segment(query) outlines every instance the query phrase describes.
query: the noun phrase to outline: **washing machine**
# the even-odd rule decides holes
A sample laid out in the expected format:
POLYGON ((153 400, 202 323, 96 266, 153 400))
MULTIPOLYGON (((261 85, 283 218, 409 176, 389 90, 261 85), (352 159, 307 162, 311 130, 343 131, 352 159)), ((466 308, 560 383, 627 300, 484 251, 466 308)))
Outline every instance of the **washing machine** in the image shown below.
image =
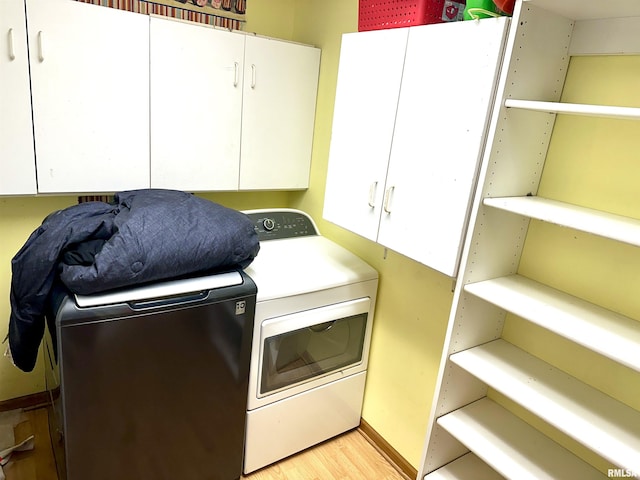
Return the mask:
POLYGON ((358 426, 360 422, 378 281, 378 273, 357 256, 321 235, 311 217, 302 211, 289 209, 245 211, 254 222, 261 244, 260 254, 246 270, 258 287, 249 379, 243 471, 247 474, 358 426))
POLYGON ((51 401, 49 416, 53 448, 60 480, 158 480, 169 479, 192 480, 237 480, 242 471, 251 342, 257 287, 243 271, 231 271, 197 277, 165 281, 85 296, 72 294, 61 288, 52 295, 52 312, 56 312, 52 327, 47 329, 44 348, 46 368, 45 378, 51 401))

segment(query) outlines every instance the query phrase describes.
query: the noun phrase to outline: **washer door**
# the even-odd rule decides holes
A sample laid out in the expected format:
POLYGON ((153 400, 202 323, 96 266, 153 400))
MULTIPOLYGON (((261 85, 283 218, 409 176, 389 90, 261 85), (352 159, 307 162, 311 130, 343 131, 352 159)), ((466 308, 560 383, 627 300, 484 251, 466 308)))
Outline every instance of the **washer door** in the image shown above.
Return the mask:
POLYGON ((260 387, 258 396, 262 397, 275 392, 357 364, 362 361, 370 299, 364 298, 267 320, 262 324, 261 337, 260 387))

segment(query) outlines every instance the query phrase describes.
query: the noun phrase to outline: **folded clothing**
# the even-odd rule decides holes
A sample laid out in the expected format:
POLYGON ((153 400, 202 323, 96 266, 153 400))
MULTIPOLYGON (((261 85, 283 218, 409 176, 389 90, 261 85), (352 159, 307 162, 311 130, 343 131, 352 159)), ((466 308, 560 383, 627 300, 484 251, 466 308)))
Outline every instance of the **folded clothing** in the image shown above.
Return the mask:
POLYGON ((12 260, 11 311, 9 326, 9 345, 15 366, 25 371, 31 371, 35 364, 38 348, 44 332, 46 302, 57 276, 72 293, 87 295, 113 289, 188 275, 233 268, 246 268, 259 252, 259 242, 252 221, 243 213, 181 191, 153 189, 122 192, 115 195, 114 204, 99 202, 82 203, 53 213, 46 218, 12 260))

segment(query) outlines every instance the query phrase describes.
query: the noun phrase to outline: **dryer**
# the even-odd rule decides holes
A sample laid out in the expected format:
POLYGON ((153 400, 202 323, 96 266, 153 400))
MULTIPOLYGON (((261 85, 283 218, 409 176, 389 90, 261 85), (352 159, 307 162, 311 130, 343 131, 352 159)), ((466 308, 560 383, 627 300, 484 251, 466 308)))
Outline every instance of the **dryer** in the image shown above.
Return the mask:
POLYGON ((260 253, 245 271, 254 281, 258 288, 250 369, 244 460, 244 473, 249 473, 358 426, 360 422, 379 273, 357 256, 321 235, 311 217, 299 210, 278 209, 245 211, 255 224, 261 243, 260 253))

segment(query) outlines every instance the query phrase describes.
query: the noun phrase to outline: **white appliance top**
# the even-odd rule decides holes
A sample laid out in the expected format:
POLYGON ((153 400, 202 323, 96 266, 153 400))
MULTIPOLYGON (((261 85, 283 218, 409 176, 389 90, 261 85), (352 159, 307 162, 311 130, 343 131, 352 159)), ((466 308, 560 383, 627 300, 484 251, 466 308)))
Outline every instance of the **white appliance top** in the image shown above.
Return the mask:
POLYGON ((254 281, 258 287, 257 302, 292 296, 379 278, 377 271, 348 250, 320 235, 312 219, 303 211, 288 209, 244 211, 254 221, 260 238, 260 250, 257 256, 245 271, 254 281))
POLYGON ((204 291, 243 284, 242 275, 236 271, 191 278, 164 281, 130 288, 126 288, 90 295, 74 295, 78 307, 91 307, 159 298, 182 295, 188 293, 204 291))

